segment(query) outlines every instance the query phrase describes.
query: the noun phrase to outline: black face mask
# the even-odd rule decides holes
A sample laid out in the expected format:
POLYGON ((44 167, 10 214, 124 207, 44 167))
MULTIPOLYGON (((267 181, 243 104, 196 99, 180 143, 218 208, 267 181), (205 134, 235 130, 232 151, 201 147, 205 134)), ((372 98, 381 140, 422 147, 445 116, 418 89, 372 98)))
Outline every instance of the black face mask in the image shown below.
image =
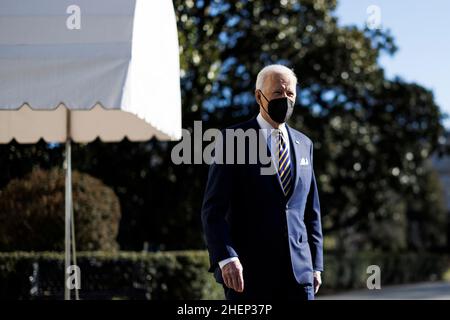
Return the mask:
POLYGON ((294 106, 294 101, 292 101, 286 97, 274 99, 269 101, 262 92, 260 89, 261 93, 268 103, 268 111, 261 105, 266 112, 267 112, 271 119, 277 123, 283 123, 287 121, 291 116, 293 112, 294 106))

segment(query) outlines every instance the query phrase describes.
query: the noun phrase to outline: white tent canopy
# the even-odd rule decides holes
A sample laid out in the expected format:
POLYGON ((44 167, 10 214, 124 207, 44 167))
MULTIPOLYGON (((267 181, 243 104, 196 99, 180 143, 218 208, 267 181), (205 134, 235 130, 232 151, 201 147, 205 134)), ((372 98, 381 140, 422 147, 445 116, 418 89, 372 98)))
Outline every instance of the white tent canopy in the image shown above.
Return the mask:
POLYGON ((7 143, 13 139, 21 143, 33 143, 42 138, 49 142, 66 142, 66 108, 72 110, 70 120, 70 138, 76 142, 89 142, 98 137, 103 141, 120 141, 126 136, 133 141, 145 141, 154 136, 161 140, 178 140, 181 136, 181 104, 179 78, 179 58, 176 22, 172 2, 168 0, 42 0, 38 2, 26 0, 0 0, 0 143, 7 143))
POLYGON ((98 137, 105 142, 121 141, 125 137, 132 141, 146 141, 153 137, 162 140, 177 140, 181 138, 181 97, 180 90, 178 38, 172 0, 0 0, 0 143, 8 143, 14 139, 20 143, 35 143, 42 138, 49 142, 66 142, 65 249, 65 298, 70 299, 67 270, 72 262, 76 265, 71 180, 71 142, 90 142, 98 137))

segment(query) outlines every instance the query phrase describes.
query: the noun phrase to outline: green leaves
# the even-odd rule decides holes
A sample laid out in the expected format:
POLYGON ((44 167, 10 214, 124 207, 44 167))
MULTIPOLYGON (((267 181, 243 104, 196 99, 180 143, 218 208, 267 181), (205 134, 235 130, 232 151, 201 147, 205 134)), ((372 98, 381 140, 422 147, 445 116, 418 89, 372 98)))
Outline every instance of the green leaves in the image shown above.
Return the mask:
MULTIPOLYGON (((427 177, 433 173, 424 167, 426 161, 438 146, 438 139, 443 133, 441 115, 431 92, 417 84, 386 78, 378 60, 381 54, 394 54, 396 50, 394 39, 388 30, 372 30, 340 25, 335 13, 336 1, 319 0, 241 1, 205 0, 191 1, 173 0, 177 18, 180 49, 183 128, 192 129, 194 120, 203 120, 203 129, 225 127, 247 119, 259 112, 254 97, 255 76, 263 66, 273 63, 283 63, 294 69, 299 79, 296 107, 290 125, 311 137, 315 147, 314 163, 319 183, 325 232, 343 247, 370 247, 396 250, 410 244, 413 233, 407 230, 404 222, 420 215, 421 226, 433 228, 444 213, 437 203, 427 200, 437 187, 426 187, 427 177), (424 219, 433 211, 436 219, 424 219)), ((128 141, 106 144, 97 141, 87 145, 73 146, 73 167, 98 177, 113 188, 121 201, 122 215, 119 238, 122 248, 140 250, 146 241, 152 249, 182 249, 203 247, 199 215, 206 180, 207 166, 195 165, 174 165, 170 158, 170 151, 174 144, 152 140, 147 143, 132 143, 128 141)), ((0 189, 12 178, 24 176, 34 165, 46 168, 62 165, 62 147, 51 148, 42 142, 35 146, 23 146, 12 143, 8 146, 0 146, 0 189)), ((428 247, 439 246, 439 242, 423 231, 423 241, 428 247)))
POLYGON ((247 118, 256 111, 253 93, 256 75, 264 65, 281 62, 293 68, 299 77, 298 105, 290 124, 309 135, 315 143, 315 165, 319 178, 326 233, 337 236, 343 243, 351 239, 360 239, 353 244, 360 247, 380 246, 387 249, 405 248, 407 236, 405 223, 396 225, 395 221, 406 221, 407 199, 412 193, 416 196, 424 191, 419 178, 424 162, 436 149, 438 136, 442 135, 441 116, 430 92, 416 84, 409 84, 399 80, 387 80, 377 58, 382 54, 394 54, 397 49, 389 30, 363 30, 353 26, 340 26, 334 12, 336 1, 289 1, 271 2, 254 0, 231 5, 224 1, 202 1, 202 8, 183 6, 183 1, 175 1, 182 17, 178 27, 181 34, 192 33, 193 37, 182 37, 183 61, 195 61, 183 82, 185 86, 184 106, 184 124, 189 127, 193 119, 199 119, 198 111, 207 116, 209 126, 222 128, 247 118), (212 78, 208 70, 212 64, 218 66, 212 78), (378 237, 379 232, 392 236, 378 237), (206 29, 209 33, 207 37, 202 36, 206 29))

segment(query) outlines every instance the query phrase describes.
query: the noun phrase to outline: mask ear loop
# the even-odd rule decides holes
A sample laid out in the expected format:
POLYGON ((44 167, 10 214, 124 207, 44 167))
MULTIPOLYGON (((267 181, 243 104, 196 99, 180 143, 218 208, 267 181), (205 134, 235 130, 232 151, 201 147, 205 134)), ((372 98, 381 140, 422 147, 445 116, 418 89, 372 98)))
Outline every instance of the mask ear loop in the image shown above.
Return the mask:
MULTIPOLYGON (((259 89, 260 92, 264 98, 268 103, 270 102, 265 96, 262 92, 263 91, 259 89)), ((266 111, 266 107, 265 109, 262 103, 262 101, 259 102, 261 102, 261 106, 266 113, 269 114, 267 110, 266 111)))

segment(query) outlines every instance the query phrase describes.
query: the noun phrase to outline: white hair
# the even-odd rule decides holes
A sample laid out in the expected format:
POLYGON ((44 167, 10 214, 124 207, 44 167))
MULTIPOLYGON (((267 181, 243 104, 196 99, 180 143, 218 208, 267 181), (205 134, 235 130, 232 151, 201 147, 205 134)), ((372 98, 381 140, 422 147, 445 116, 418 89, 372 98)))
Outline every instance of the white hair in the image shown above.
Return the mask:
POLYGON ((283 65, 279 64, 273 64, 265 67, 258 73, 256 83, 256 89, 262 90, 266 77, 271 73, 281 73, 290 75, 295 81, 297 84, 297 78, 293 70, 283 65))

